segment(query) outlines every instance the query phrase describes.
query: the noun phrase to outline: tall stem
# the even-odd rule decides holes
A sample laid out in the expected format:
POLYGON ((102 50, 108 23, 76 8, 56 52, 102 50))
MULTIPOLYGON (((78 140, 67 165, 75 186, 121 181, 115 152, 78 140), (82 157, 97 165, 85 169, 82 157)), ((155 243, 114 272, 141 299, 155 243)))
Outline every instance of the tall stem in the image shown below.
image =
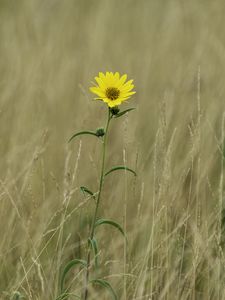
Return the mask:
MULTIPOLYGON (((92 240, 94 236, 95 230, 95 225, 99 207, 100 202, 101 198, 101 195, 104 179, 105 164, 106 150, 107 137, 109 125, 111 118, 111 113, 109 108, 108 113, 108 117, 107 122, 105 128, 105 132, 103 140, 102 157, 102 161, 100 177, 99 187, 97 199, 95 209, 94 215, 92 221, 92 222, 90 233, 90 237, 88 237, 92 240)), ((84 300, 87 300, 88 298, 88 287, 89 275, 90 263, 91 251, 90 246, 88 246, 87 263, 87 267, 85 277, 85 285, 84 296, 84 300)))

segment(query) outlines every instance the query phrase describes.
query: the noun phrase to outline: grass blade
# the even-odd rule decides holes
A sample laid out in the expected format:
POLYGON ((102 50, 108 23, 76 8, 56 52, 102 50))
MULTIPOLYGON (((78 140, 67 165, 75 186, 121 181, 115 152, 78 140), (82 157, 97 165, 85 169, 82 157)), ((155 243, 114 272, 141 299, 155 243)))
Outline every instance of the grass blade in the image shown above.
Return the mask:
POLYGON ((75 294, 71 293, 64 293, 62 294, 55 299, 58 300, 65 300, 70 296, 71 296, 77 299, 81 299, 81 297, 75 294))
POLYGON ((100 219, 96 221, 95 226, 96 227, 103 224, 107 224, 112 226, 119 230, 120 232, 120 234, 121 232, 123 236, 126 237, 123 229, 118 223, 112 220, 106 219, 100 219))
POLYGON ((125 166, 115 166, 117 167, 113 167, 113 168, 106 172, 104 176, 106 176, 112 172, 113 172, 117 170, 124 170, 128 171, 132 173, 136 176, 137 176, 136 172, 129 168, 125 166))
POLYGON ((98 267, 98 253, 99 253, 98 249, 98 245, 97 241, 93 236, 93 239, 90 239, 89 237, 88 242, 89 242, 91 246, 95 256, 94 257, 95 263, 95 267, 98 267))
POLYGON ((60 284, 61 290, 61 292, 63 292, 63 288, 66 275, 71 269, 73 267, 77 265, 81 265, 81 266, 85 267, 87 266, 87 262, 85 260, 75 259, 68 262, 63 271, 60 284))
POLYGON ((91 280, 90 283, 99 285, 107 289, 109 292, 113 300, 118 300, 118 297, 114 290, 108 281, 101 279, 93 279, 95 280, 91 280))

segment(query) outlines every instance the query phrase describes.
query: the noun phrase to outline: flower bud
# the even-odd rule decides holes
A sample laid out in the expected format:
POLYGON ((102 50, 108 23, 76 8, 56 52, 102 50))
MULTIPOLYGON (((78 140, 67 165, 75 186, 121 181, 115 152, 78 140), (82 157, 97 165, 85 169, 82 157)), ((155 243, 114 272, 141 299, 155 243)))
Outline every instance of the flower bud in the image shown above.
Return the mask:
POLYGON ((98 128, 96 131, 96 135, 99 137, 101 137, 105 135, 105 131, 104 128, 98 128))
POLYGON ((112 114, 113 115, 117 115, 119 113, 120 109, 119 110, 118 106, 115 106, 110 109, 110 110, 112 114))

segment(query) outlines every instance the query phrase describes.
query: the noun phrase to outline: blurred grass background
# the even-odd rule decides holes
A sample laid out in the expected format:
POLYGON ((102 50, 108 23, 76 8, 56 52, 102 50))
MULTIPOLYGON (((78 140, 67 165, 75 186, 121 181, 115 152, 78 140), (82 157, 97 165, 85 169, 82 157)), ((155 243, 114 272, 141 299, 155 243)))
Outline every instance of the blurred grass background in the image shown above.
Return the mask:
MULTIPOLYGON (((67 140, 75 132, 85 129, 93 130, 105 124, 106 108, 101 102, 93 102, 88 89, 98 71, 119 71, 134 79, 137 93, 124 107, 136 106, 136 111, 119 120, 111 127, 107 163, 108 167, 125 162, 138 172, 137 179, 122 172, 113 175, 106 182, 101 210, 101 216, 115 219, 126 227, 129 243, 126 249, 122 237, 112 229, 100 229, 97 236, 101 249, 99 277, 109 278, 121 299, 225 299, 224 276, 224 253, 223 200, 224 196, 223 161, 225 79, 225 33, 223 29, 225 8, 224 1, 142 0, 97 0, 40 1, 36 0, 0 0, 0 175, 0 299, 10 299, 14 291, 18 291, 27 299, 55 299, 58 292, 58 282, 61 268, 72 258, 84 258, 88 225, 94 205, 80 193, 79 186, 84 185, 96 191, 99 171, 100 145, 94 138, 84 137, 68 145, 67 140)), ((80 292, 83 280, 75 271, 66 279, 72 290, 80 292)), ((101 289, 92 289, 92 299, 110 299, 109 295, 101 289)))

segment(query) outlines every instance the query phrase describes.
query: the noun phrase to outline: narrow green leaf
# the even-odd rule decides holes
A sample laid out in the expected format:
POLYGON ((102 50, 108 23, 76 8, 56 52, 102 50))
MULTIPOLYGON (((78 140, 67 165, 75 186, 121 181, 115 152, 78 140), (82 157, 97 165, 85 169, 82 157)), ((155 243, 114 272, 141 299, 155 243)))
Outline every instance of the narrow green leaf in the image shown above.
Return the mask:
POLYGON ((104 176, 106 176, 112 172, 113 172, 117 170, 124 170, 128 171, 132 173, 136 176, 137 176, 136 172, 129 168, 125 166, 115 166, 117 167, 113 167, 113 168, 106 172, 104 176))
POLYGON ((93 279, 95 280, 91 280, 90 283, 99 285, 107 289, 109 292, 113 300, 117 300, 119 299, 117 295, 112 287, 108 281, 101 279, 93 279))
POLYGON ((70 296, 71 296, 77 299, 81 299, 81 297, 75 294, 71 293, 64 293, 62 294, 55 299, 58 300, 65 300, 70 296))
POLYGON ((83 132, 79 132, 73 135, 68 141, 68 143, 76 137, 80 135, 88 135, 86 134, 91 135, 93 135, 97 137, 96 133, 92 131, 81 131, 83 132))
POLYGON ((90 191, 87 187, 83 186, 80 187, 80 188, 83 193, 86 193, 90 195, 94 198, 95 198, 94 193, 90 191))
POLYGON ((125 114, 135 109, 136 108, 130 108, 125 110, 121 112, 120 112, 113 117, 117 118, 120 117, 125 114))
POLYGON ((96 227, 103 224, 107 224, 113 226, 121 232, 124 237, 126 237, 123 229, 118 223, 112 220, 106 219, 100 219, 96 221, 95 226, 96 227))
POLYGON ((88 241, 90 244, 95 256, 94 257, 95 263, 95 267, 98 267, 98 253, 99 253, 98 249, 98 245, 97 241, 93 236, 93 239, 90 239, 89 237, 88 241))
POLYGON ((82 265, 80 266, 85 267, 87 266, 87 262, 85 260, 75 259, 68 262, 63 271, 60 284, 61 288, 61 292, 63 292, 63 288, 66 274, 71 270, 71 268, 77 265, 82 265))

